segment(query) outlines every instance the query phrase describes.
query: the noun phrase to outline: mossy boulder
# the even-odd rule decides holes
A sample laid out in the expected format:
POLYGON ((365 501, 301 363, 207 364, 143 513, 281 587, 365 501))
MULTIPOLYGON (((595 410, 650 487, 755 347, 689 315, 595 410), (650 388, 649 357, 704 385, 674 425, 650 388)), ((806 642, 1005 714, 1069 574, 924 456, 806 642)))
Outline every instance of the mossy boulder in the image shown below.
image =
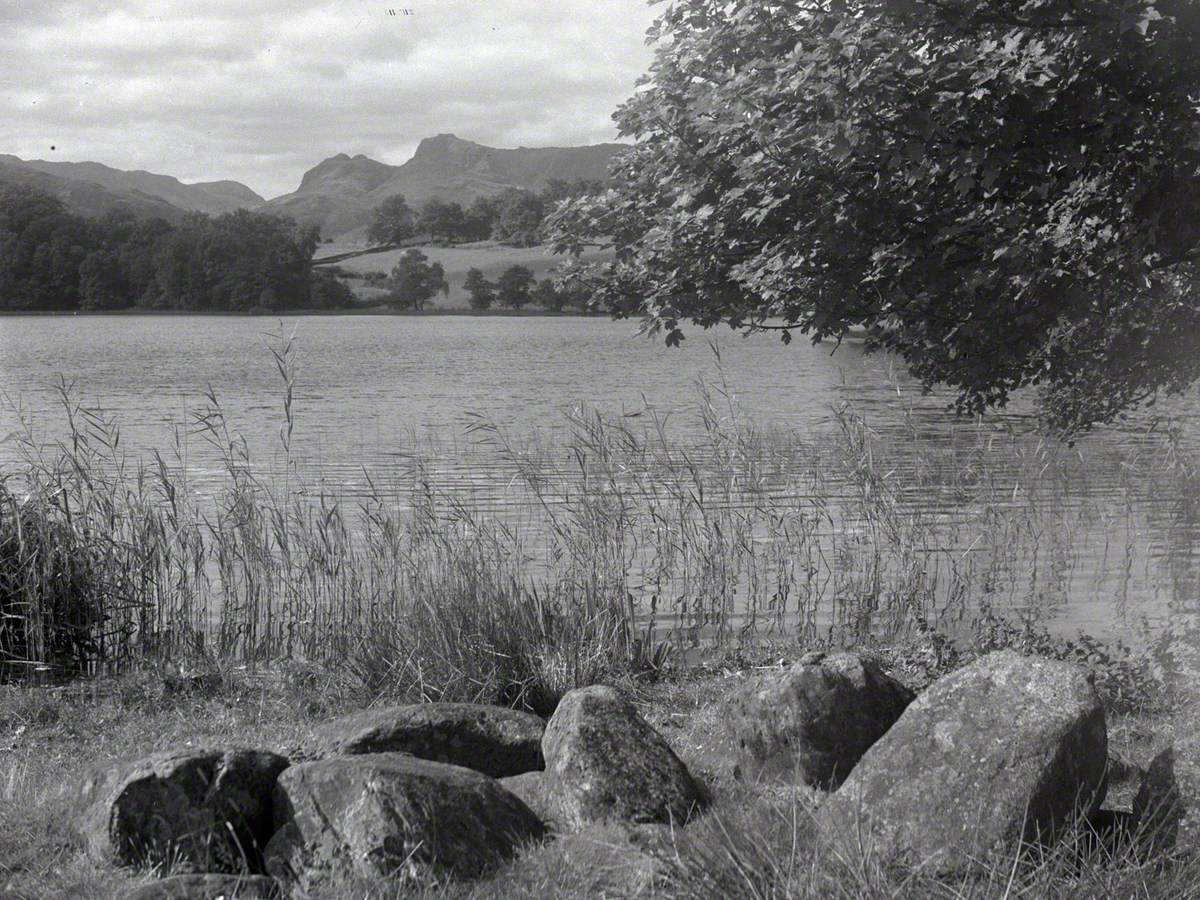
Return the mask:
POLYGON ((1145 853, 1150 856, 1156 856, 1172 850, 1176 844, 1181 821, 1184 816, 1184 806, 1175 771, 1175 756, 1173 747, 1168 747, 1154 757, 1142 778, 1139 788, 1132 805, 1132 828, 1145 853))
POLYGON ((682 823, 705 804, 705 792, 667 743, 614 688, 599 685, 569 691, 562 699, 547 726, 543 742, 549 803, 564 828, 574 830, 593 822, 682 823))
POLYGON ((740 749, 739 767, 752 780, 800 781, 815 787, 835 789, 847 776, 864 753, 892 726, 916 696, 912 691, 882 671, 874 660, 853 652, 817 653, 808 653, 783 673, 757 678, 730 699, 727 722, 740 749))
POLYGON ((547 723, 536 715, 498 706, 461 703, 424 703, 363 711, 326 722, 315 730, 306 752, 307 757, 320 759, 339 756, 389 752, 403 752, 422 759, 467 767, 495 778, 507 777, 543 768, 541 741, 547 723))
POLYGON ((114 762, 97 767, 76 786, 79 807, 75 824, 89 856, 95 861, 120 866, 158 866, 202 872, 253 872, 261 867, 261 852, 273 830, 273 798, 277 776, 290 765, 286 758, 261 750, 231 749, 191 750, 164 751, 144 758, 114 762))
POLYGON ((417 883, 446 876, 475 877, 485 874, 512 855, 522 843, 544 835, 541 821, 518 799, 485 774, 467 768, 423 760, 401 753, 381 753, 351 756, 299 764, 288 769, 278 780, 276 805, 278 829, 265 851, 268 872, 302 895, 337 896, 339 887, 360 878, 370 881, 386 878, 417 883))
POLYGON ((1048 843, 1080 816, 1094 815, 1103 799, 1107 756, 1107 736, 1104 712, 1088 672, 1070 664, 1001 650, 937 681, 910 705, 889 731, 866 753, 847 779, 817 813, 817 821, 830 839, 865 844, 876 857, 941 873, 956 872, 994 861, 995 854, 1008 852, 1018 841, 1048 843))

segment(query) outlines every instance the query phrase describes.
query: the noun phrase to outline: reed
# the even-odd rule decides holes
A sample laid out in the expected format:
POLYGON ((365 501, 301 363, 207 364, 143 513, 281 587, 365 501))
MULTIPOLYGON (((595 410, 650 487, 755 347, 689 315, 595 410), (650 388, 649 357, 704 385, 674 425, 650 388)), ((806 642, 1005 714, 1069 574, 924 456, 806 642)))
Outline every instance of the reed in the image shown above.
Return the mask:
MULTIPOLYGON (((1104 572, 1129 570, 1143 557, 1141 511, 1157 489, 1177 497, 1179 517, 1199 509, 1200 482, 1177 434, 1154 434, 1122 465, 1123 483, 1096 485, 1085 453, 980 422, 933 436, 910 414, 903 434, 878 435, 865 415, 846 407, 832 409, 819 441, 746 422, 725 382, 697 385, 698 428, 686 443, 674 437, 666 417, 650 409, 617 418, 578 408, 555 431, 512 435, 481 416, 474 418, 464 464, 486 458, 491 480, 468 482, 447 471, 436 443, 410 454, 394 472, 363 472, 363 490, 351 498, 309 485, 295 452, 294 347, 281 333, 269 347, 282 387, 278 461, 263 467, 210 392, 170 448, 130 460, 115 422, 78 402, 68 384, 59 384, 68 437, 46 445, 28 426, 19 439, 24 461, 0 489, 0 653, 8 671, 66 673, 154 664, 251 666, 291 659, 337 671, 370 693, 417 699, 489 700, 547 710, 564 690, 620 673, 653 671, 675 653, 788 633, 803 642, 869 642, 936 634, 978 634, 1001 614, 1030 626, 1070 601, 1082 578, 1079 556, 1100 535, 1125 534, 1123 545, 1105 548, 1104 572), (221 461, 223 486, 202 498, 193 488, 196 442, 221 461)), ((1192 558, 1195 529, 1173 531, 1181 558, 1192 558)))

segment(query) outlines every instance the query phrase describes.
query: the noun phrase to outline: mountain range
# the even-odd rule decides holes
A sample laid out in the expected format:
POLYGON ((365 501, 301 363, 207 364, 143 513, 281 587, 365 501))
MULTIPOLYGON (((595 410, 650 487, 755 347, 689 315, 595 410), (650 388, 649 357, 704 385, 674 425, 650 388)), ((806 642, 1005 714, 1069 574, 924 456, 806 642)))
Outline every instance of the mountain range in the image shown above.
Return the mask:
POLYGON ((338 238, 360 232, 370 220, 372 211, 386 197, 401 193, 413 207, 435 198, 467 204, 477 197, 494 195, 512 187, 539 191, 552 179, 606 180, 610 161, 625 145, 605 144, 578 147, 497 149, 445 134, 422 139, 412 159, 396 167, 359 155, 339 154, 324 160, 304 174, 296 191, 268 201, 235 180, 186 184, 170 176, 141 171, 124 171, 94 162, 50 162, 0 154, 0 182, 19 183, 45 190, 61 198, 72 212, 94 217, 121 208, 139 217, 159 216, 175 222, 190 210, 216 215, 238 209, 255 209, 283 213, 303 223, 319 225, 323 238, 338 238))

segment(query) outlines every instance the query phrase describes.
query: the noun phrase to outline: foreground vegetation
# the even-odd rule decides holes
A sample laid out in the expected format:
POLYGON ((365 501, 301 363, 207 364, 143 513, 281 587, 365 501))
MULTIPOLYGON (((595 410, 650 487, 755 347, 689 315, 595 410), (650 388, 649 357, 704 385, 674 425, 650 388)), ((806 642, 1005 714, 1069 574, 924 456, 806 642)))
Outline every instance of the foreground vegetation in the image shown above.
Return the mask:
MULTIPOLYGON (((11 826, 0 836, 0 892, 22 897, 113 896, 142 876, 91 868, 62 824, 71 813, 61 792, 94 761, 174 746, 235 741, 289 753, 316 722, 353 709, 386 702, 457 700, 501 703, 548 714, 567 689, 601 681, 622 685, 716 795, 715 811, 684 831, 602 829, 537 848, 483 884, 446 887, 434 896, 895 897, 1191 896, 1200 888, 1195 859, 1154 867, 1121 849, 1072 845, 970 882, 937 882, 868 857, 848 859, 810 839, 808 797, 740 781, 721 722, 721 700, 749 674, 821 646, 854 646, 879 654, 893 674, 915 687, 999 646, 1076 661, 1095 672, 1117 756, 1143 765, 1181 724, 1182 687, 1193 677, 1196 515, 1200 509, 1200 479, 1177 434, 1152 434, 1122 462, 1117 483, 1101 479, 1084 452, 980 425, 934 443, 915 422, 885 444, 861 415, 836 409, 822 442, 751 427, 720 385, 699 389, 700 431, 684 446, 653 415, 616 420, 577 410, 556 433, 513 437, 480 417, 471 451, 493 461, 496 483, 443 480, 434 448, 410 453, 402 471, 367 474, 367 491, 350 499, 310 487, 295 457, 291 347, 282 339, 272 349, 281 377, 280 465, 264 470, 211 397, 188 427, 223 464, 224 487, 200 498, 193 484, 196 449, 127 459, 115 423, 62 392, 70 434, 51 446, 23 437, 25 463, 0 488, 0 662, 9 685, 0 687, 0 817, 11 826), (1170 545, 1161 577, 1174 583, 1171 627, 1129 632, 1130 644, 1053 635, 1040 621, 1071 596, 1073 572, 1098 536, 1116 540, 1102 566, 1132 571, 1146 527, 1170 545), (960 515, 948 520, 941 505, 920 502, 931 491, 950 492, 960 515), (1148 503, 1162 519, 1140 520, 1148 503)), ((392 897, 387 885, 364 885, 361 896, 392 897)))
MULTIPOLYGON (((745 782, 735 773, 733 749, 723 726, 722 700, 751 674, 800 652, 794 641, 762 647, 755 655, 713 654, 706 665, 617 680, 693 771, 713 789, 713 811, 686 828, 603 826, 533 848, 487 880, 473 884, 448 884, 425 891, 428 897, 506 898, 526 896, 568 898, 648 896, 665 898, 972 897, 1192 897, 1200 888, 1200 859, 1186 856, 1148 863, 1128 847, 1105 846, 1085 829, 1052 851, 1030 857, 1017 855, 974 878, 937 880, 917 872, 894 869, 867 854, 852 857, 821 844, 812 829, 813 793, 745 782)), ((350 673, 291 664, 255 675, 236 667, 188 673, 153 670, 53 689, 0 685, 0 815, 7 827, 0 834, 0 895, 14 898, 112 897, 154 876, 93 866, 64 825, 73 813, 63 789, 76 783, 93 763, 172 747, 235 743, 293 753, 317 722, 375 702, 350 673)), ((1126 763, 1143 765, 1178 727, 1167 714, 1170 699, 1147 681, 1137 704, 1110 714, 1110 754, 1116 763, 1109 801, 1127 807, 1136 786, 1136 769, 1121 770, 1126 763)), ((918 686, 927 675, 924 648, 915 644, 875 649, 892 672, 918 686)), ((352 895, 367 898, 413 896, 385 883, 362 883, 352 895)))

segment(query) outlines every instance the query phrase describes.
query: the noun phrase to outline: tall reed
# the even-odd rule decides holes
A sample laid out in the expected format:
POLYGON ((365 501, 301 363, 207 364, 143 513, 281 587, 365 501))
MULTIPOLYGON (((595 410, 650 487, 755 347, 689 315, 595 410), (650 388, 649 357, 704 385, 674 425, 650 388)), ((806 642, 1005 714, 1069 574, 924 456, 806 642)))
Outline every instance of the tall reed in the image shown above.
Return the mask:
MULTIPOLYGON (((903 428, 882 434, 859 411, 835 407, 817 439, 748 423, 725 382, 697 385, 697 427, 682 441, 654 409, 614 418, 580 407, 553 433, 510 434, 482 416, 468 429, 470 458, 487 458, 493 481, 472 487, 439 464, 437 444, 393 472, 363 472, 361 491, 351 497, 311 486, 293 450, 295 366, 293 342, 281 334, 269 347, 283 387, 278 462, 263 467, 210 391, 171 447, 129 460, 115 422, 78 402, 68 384, 59 385, 67 437, 46 445, 28 427, 21 438, 24 465, 8 475, 0 502, 0 655, 10 668, 72 670, 207 658, 252 665, 295 658, 343 671, 370 690, 423 698, 490 699, 543 709, 565 690, 619 670, 653 668, 680 647, 734 645, 770 632, 812 640, 867 641, 970 627, 1000 609, 1027 618, 1053 614, 1076 599, 1098 536, 1125 538, 1103 554, 1104 573, 1132 571, 1152 487, 1173 478, 1194 501, 1198 488, 1180 441, 1147 440, 1157 453, 1125 460, 1123 482, 1096 484, 1087 455, 988 423, 931 432, 910 412, 903 428), (197 440, 221 461, 223 487, 199 497, 192 483, 197 440)), ((1182 529, 1174 538, 1194 571, 1196 530, 1182 529)), ((1095 583, 1109 591, 1115 582, 1102 572, 1095 583)))

